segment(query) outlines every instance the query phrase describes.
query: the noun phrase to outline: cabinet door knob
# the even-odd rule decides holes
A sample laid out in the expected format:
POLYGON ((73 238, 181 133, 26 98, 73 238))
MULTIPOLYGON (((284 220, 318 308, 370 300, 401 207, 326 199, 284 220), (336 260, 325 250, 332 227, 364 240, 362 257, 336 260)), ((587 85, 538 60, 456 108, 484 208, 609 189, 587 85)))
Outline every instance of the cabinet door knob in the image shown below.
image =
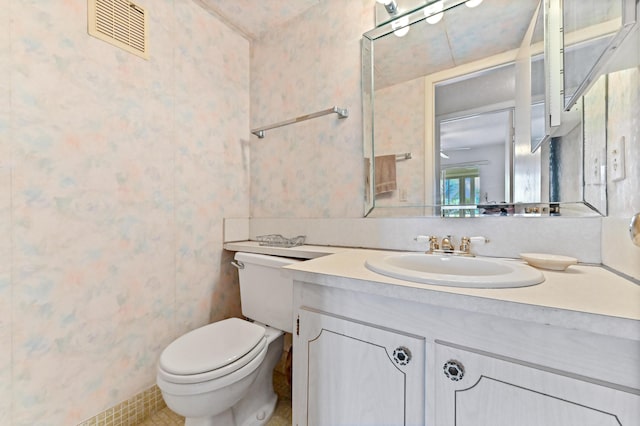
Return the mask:
POLYGON ((464 366, 459 362, 454 360, 450 360, 445 363, 443 367, 444 373, 446 377, 453 381, 459 381, 463 378, 464 374, 464 366))
POLYGON ((400 365, 407 365, 411 359, 412 355, 411 356, 411 351, 406 347, 403 346, 396 348, 393 353, 393 358, 396 363, 400 365))

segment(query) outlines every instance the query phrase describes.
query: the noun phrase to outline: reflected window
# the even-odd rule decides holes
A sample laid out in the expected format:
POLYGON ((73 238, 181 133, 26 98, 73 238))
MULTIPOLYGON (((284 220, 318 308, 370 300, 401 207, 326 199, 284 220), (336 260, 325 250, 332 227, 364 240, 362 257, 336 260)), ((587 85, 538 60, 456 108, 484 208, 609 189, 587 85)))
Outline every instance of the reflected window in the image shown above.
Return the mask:
MULTIPOLYGON (((480 203, 480 173, 478 167, 466 167, 462 168, 450 168, 442 170, 441 187, 441 191, 443 198, 443 204, 450 206, 476 205, 480 203)), ((443 216, 451 217, 474 216, 478 214, 479 210, 474 207, 469 209, 443 209, 443 216)))

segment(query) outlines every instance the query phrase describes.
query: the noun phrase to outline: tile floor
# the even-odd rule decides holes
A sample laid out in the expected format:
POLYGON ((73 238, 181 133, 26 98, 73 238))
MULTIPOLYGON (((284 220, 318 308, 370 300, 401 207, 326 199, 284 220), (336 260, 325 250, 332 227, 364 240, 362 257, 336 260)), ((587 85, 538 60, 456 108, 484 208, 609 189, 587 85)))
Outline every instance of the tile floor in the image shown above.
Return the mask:
MULTIPOLYGON (((278 403, 274 414, 266 426, 291 426, 292 422, 291 393, 291 388, 287 382, 285 375, 277 371, 274 371, 274 389, 279 397, 278 403)), ((174 413, 167 406, 165 408, 157 412, 143 422, 138 424, 138 426, 180 426, 184 425, 184 418, 174 413)))

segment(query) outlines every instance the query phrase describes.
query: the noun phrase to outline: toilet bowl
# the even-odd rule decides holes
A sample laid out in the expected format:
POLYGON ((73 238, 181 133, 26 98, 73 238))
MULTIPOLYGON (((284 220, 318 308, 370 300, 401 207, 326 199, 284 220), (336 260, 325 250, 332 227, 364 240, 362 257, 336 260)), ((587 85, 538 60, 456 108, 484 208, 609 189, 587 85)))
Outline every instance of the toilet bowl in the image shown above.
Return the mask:
POLYGON ((243 253, 237 253, 235 257, 239 273, 243 313, 250 312, 258 321, 265 320, 270 322, 254 322, 236 318, 232 318, 210 324, 191 331, 175 340, 162 352, 157 369, 157 384, 168 407, 186 418, 185 426, 234 426, 263 425, 269 420, 276 406, 277 398, 272 386, 272 373, 282 354, 284 343, 284 331, 292 332, 292 282, 279 271, 279 267, 298 261, 293 259, 243 253))

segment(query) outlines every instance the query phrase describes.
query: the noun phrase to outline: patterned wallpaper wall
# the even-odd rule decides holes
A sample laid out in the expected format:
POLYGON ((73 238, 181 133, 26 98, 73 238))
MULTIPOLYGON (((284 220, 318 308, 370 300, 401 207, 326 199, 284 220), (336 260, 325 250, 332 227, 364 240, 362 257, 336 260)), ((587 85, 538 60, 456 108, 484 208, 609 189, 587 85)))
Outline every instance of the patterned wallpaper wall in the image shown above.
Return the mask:
POLYGON ((373 27, 373 0, 325 0, 308 10, 295 21, 291 21, 252 45, 251 74, 251 127, 255 128, 336 106, 349 108, 350 118, 339 120, 334 114, 268 131, 263 140, 251 135, 251 216, 256 217, 361 217, 363 211, 364 177, 362 155, 362 122, 360 84, 360 40, 363 32, 373 27))
POLYGON ((86 35, 86 1, 0 0, 0 161, 0 410, 0 425, 73 425, 139 392, 155 382, 155 364, 161 350, 179 334, 213 320, 240 314, 236 276, 222 250, 222 218, 249 215, 249 43, 190 0, 147 0, 137 2, 148 9, 151 60, 146 61, 86 35))
POLYGON ((10 45, 10 39, 6 30, 9 25, 9 16, 6 12, 9 0, 0 0, 0 28, 4 29, 0 34, 0 424, 5 425, 11 424, 11 409, 12 391, 11 362, 11 330, 12 309, 11 302, 11 265, 10 261, 11 241, 10 235, 11 201, 10 189, 11 179, 11 152, 9 142, 9 127, 10 73, 8 53, 10 45))

